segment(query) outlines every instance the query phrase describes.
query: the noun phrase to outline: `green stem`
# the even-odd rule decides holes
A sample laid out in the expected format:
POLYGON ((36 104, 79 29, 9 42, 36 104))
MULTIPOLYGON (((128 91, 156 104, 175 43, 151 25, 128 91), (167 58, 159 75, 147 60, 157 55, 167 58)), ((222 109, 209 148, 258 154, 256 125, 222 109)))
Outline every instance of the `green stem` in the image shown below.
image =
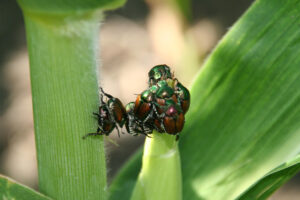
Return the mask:
POLYGON ((41 15, 24 12, 30 61, 30 68, 34 116, 34 123, 38 162, 39 186, 41 192, 55 199, 71 200, 78 199, 106 199, 106 173, 104 151, 102 138, 89 138, 83 141, 82 136, 97 129, 96 122, 92 115, 92 111, 97 111, 99 102, 98 93, 97 68, 99 23, 100 12, 74 13, 70 15, 41 15))
POLYGON ((181 172, 180 157, 177 142, 175 141, 175 137, 171 135, 154 132, 151 136, 153 138, 146 138, 144 149, 142 169, 140 173, 134 190, 132 196, 131 200, 166 200, 164 199, 181 200, 182 198, 182 185, 181 172))

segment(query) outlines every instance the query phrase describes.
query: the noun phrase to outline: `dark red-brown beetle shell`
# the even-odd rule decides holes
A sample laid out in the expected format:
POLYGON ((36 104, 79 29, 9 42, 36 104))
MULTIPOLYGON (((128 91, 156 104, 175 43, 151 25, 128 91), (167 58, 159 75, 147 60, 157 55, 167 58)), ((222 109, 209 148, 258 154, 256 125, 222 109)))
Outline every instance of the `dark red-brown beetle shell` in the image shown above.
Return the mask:
POLYGON ((115 121, 121 126, 123 125, 126 119, 126 111, 122 103, 118 98, 114 98, 113 100, 109 100, 108 102, 108 106, 111 110, 114 116, 115 121))
POLYGON ((184 117, 183 113, 181 113, 175 116, 165 116, 163 120, 163 122, 165 129, 168 134, 174 134, 174 135, 182 131, 184 124, 184 117))
POLYGON ((134 111, 133 111, 136 116, 141 120, 145 119, 149 114, 151 110, 151 103, 146 102, 142 100, 141 95, 141 94, 137 96, 135 103, 134 111))

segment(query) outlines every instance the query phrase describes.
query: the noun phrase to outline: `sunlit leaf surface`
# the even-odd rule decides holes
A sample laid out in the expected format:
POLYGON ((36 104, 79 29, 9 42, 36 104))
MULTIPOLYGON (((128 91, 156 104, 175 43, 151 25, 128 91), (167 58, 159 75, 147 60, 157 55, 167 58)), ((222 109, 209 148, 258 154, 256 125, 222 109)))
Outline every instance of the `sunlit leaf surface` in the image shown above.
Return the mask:
POLYGON ((300 169, 300 156, 298 156, 298 157, 290 162, 285 163, 273 170, 271 172, 261 179, 256 183, 237 199, 242 200, 265 199, 284 183, 290 178, 296 174, 300 169))

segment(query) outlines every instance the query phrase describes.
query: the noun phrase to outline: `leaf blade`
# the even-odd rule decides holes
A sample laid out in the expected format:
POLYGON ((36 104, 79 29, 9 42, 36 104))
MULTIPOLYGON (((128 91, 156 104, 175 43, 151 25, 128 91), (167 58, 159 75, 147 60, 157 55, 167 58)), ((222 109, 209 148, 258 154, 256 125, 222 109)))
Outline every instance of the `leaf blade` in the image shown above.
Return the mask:
POLYGON ((13 199, 20 200, 24 199, 37 200, 50 200, 52 199, 41 194, 28 187, 18 183, 11 179, 2 175, 0 175, 0 198, 3 199, 13 199))
POLYGON ((265 199, 288 180, 297 173, 300 169, 300 160, 299 156, 291 162, 290 163, 286 163, 273 170, 268 174, 264 177, 262 178, 253 185, 245 192, 239 197, 236 199, 244 200, 259 199, 257 200, 264 199, 265 199))
POLYGON ((205 65, 200 75, 193 85, 192 90, 192 108, 187 117, 187 124, 183 134, 190 136, 183 136, 180 145, 183 154, 182 163, 200 163, 197 169, 191 166, 191 170, 183 171, 185 198, 190 199, 196 193, 195 197, 207 199, 233 199, 240 192, 248 187, 252 182, 283 162, 287 159, 286 154, 292 157, 300 150, 296 142, 299 137, 299 126, 297 122, 299 118, 299 92, 296 88, 299 84, 299 73, 297 69, 298 58, 289 49, 299 37, 299 32, 295 26, 299 15, 290 21, 290 15, 295 15, 294 5, 300 1, 290 1, 286 4, 275 1, 271 3, 264 1, 257 1, 253 6, 225 37, 205 65), (187 157, 195 151, 205 152, 205 156, 195 155, 192 162, 187 157), (283 24, 287 27, 285 31, 279 32, 278 24, 283 24), (267 24, 259 23, 259 19, 269 20, 267 24), (256 169, 257 162, 261 163, 260 167, 265 169, 256 169), (284 41, 279 43, 279 38, 284 41), (201 141, 196 141, 197 136, 201 141), (186 186, 192 181, 192 185, 186 186), (194 118, 198 120, 188 120, 194 118), (281 134, 286 133, 286 137, 281 134))

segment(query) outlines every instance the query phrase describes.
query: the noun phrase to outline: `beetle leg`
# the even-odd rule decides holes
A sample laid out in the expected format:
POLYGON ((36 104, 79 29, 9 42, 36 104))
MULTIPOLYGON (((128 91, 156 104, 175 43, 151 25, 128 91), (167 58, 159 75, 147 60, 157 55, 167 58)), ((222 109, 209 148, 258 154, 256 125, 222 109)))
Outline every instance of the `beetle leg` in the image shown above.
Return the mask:
POLYGON ((130 130, 131 134, 133 134, 133 136, 138 136, 139 134, 140 133, 136 132, 135 128, 134 130, 132 126, 130 130))
POLYGON ((151 129, 145 125, 143 125, 144 132, 148 134, 152 133, 153 130, 151 129))
POLYGON ((143 131, 142 130, 141 134, 145 135, 146 137, 153 138, 149 136, 149 134, 143 131))
MULTIPOLYGON (((104 105, 105 103, 103 100, 103 95, 101 91, 100 94, 99 93, 100 97, 101 104, 99 105, 104 105)), ((101 86, 100 89, 102 90, 101 86)))
POLYGON ((129 130, 129 134, 133 134, 131 135, 136 136, 139 134, 136 132, 136 128, 135 127, 137 122, 134 123, 134 119, 132 118, 130 118, 128 126, 129 128, 128 132, 129 130))
POLYGON ((131 115, 128 113, 128 123, 127 128, 128 126, 127 131, 129 134, 133 134, 132 120, 133 120, 131 115))
POLYGON ((141 134, 145 135, 147 137, 151 138, 147 132, 145 131, 144 126, 144 122, 141 127, 142 131, 141 130, 141 134))
POLYGON ((138 133, 134 132, 133 133, 132 132, 133 136, 138 136, 138 133))
POLYGON ((96 133, 89 133, 83 136, 82 139, 85 139, 89 136, 95 136, 100 135, 104 135, 104 133, 99 131, 101 131, 101 130, 98 126, 97 131, 96 133))
MULTIPOLYGON (((147 116, 143 121, 143 124, 147 122, 149 119, 153 117, 153 107, 150 112, 147 116)), ((155 106, 154 105, 154 107, 155 107, 155 106)))
POLYGON ((145 133, 144 135, 149 138, 153 138, 150 136, 148 136, 150 135, 145 133))
MULTIPOLYGON (((155 113, 158 118, 164 118, 165 117, 165 113, 159 114, 155 106, 156 105, 153 105, 153 109, 155 113)), ((161 106, 159 104, 155 103, 157 106, 161 106)))
POLYGON ((98 118, 102 117, 100 115, 100 114, 93 112, 93 115, 97 117, 98 118))
POLYGON ((85 139, 89 136, 93 136, 100 135, 99 133, 89 133, 85 135, 81 138, 84 139, 85 139))
POLYGON ((118 137, 120 137, 120 131, 118 126, 116 124, 115 128, 116 127, 118 133, 118 137))
POLYGON ((139 133, 135 132, 135 130, 131 129, 130 131, 133 136, 138 136, 138 134, 139 133))
MULTIPOLYGON (((124 134, 126 133, 122 131, 123 127, 124 126, 119 126, 121 129, 121 133, 124 134)), ((124 125, 124 124, 123 123, 123 125, 124 125)))
MULTIPOLYGON (((155 105, 153 103, 153 106, 152 111, 153 109, 155 113, 157 117, 158 116, 159 116, 158 112, 155 105)), ((156 104, 156 103, 155 102, 155 104, 156 104)), ((157 106, 158 106, 158 105, 157 104, 157 106)))
POLYGON ((133 134, 134 136, 138 134, 137 133, 136 134, 132 128, 131 126, 129 129, 129 134, 133 134))
POLYGON ((107 97, 110 99, 114 99, 114 97, 112 95, 105 93, 102 87, 100 87, 101 92, 107 97))
POLYGON ((161 120, 161 126, 165 133, 167 132, 163 123, 163 120, 161 120))

